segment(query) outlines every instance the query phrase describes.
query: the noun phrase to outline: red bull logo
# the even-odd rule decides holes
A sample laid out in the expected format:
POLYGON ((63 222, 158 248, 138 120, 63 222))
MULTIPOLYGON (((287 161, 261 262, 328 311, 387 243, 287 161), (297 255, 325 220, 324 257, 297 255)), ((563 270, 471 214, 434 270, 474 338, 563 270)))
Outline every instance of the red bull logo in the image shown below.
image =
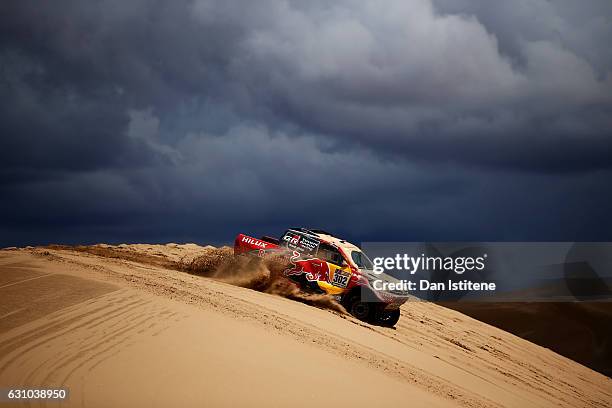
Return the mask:
POLYGON ((329 282, 329 265, 325 262, 318 259, 307 259, 301 260, 299 251, 293 251, 290 261, 291 265, 284 272, 285 276, 299 275, 303 274, 308 281, 320 281, 329 282))

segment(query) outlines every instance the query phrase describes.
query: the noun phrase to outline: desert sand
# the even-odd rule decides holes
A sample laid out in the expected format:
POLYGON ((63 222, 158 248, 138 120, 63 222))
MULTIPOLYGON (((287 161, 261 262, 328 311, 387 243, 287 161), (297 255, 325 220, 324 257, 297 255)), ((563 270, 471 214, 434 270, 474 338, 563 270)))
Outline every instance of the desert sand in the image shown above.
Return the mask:
POLYGON ((64 403, 29 403, 22 406, 86 407, 250 406, 254 407, 285 406, 392 406, 545 407, 612 406, 612 380, 561 355, 452 310, 427 302, 409 302, 402 307, 402 317, 395 329, 372 326, 337 311, 314 307, 289 299, 170 269, 162 260, 193 259, 207 250, 194 244, 128 245, 113 248, 129 255, 122 259, 60 247, 0 250, 0 387, 67 387, 71 393, 64 403), (146 254, 143 262, 138 262, 138 254, 146 254))

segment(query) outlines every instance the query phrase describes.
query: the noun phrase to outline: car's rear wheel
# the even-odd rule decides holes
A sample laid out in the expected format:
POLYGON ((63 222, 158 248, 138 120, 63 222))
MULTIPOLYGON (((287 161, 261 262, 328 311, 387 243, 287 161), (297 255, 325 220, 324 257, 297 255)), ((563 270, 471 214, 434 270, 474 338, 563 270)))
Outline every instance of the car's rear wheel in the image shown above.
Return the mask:
POLYGON ((348 304, 348 311, 354 316, 360 320, 365 321, 370 321, 374 314, 374 304, 369 302, 362 302, 360 295, 354 295, 349 299, 348 304))
POLYGON ((387 327, 393 327, 398 321, 400 317, 400 309, 390 310, 384 310, 382 309, 376 312, 376 322, 381 325, 387 327))

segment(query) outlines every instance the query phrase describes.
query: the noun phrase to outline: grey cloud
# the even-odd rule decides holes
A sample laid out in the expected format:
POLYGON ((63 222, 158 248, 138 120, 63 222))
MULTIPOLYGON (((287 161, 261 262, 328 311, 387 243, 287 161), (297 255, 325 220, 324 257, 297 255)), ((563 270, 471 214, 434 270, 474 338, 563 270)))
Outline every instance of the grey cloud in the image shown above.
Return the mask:
MULTIPOLYGON (((358 142, 375 149, 391 145, 394 152, 433 161, 437 158, 427 152, 447 145, 457 152, 455 161, 488 165, 493 161, 461 154, 465 138, 493 150, 501 166, 524 168, 526 163, 513 155, 504 157, 505 149, 496 150, 497 138, 513 139, 525 135, 550 140, 548 134, 564 133, 557 157, 548 157, 549 149, 537 150, 542 159, 532 167, 554 172, 566 160, 581 163, 586 169, 603 165, 597 157, 573 157, 575 135, 600 154, 611 147, 600 135, 612 132, 608 121, 591 122, 593 110, 609 116, 612 104, 611 65, 607 59, 592 63, 582 50, 595 49, 608 54, 600 20, 595 16, 576 18, 584 24, 571 23, 571 6, 535 0, 524 0, 498 8, 476 1, 454 6, 428 0, 315 3, 309 4, 271 0, 261 3, 203 1, 159 3, 147 1, 120 2, 108 1, 93 6, 80 2, 36 11, 46 18, 35 20, 33 11, 19 5, 6 29, 8 39, 18 37, 20 50, 44 59, 42 78, 85 97, 104 98, 106 103, 118 103, 124 110, 154 108, 165 119, 174 115, 178 107, 195 104, 202 118, 195 126, 206 126, 206 104, 225 104, 242 116, 274 126, 289 124, 332 136, 345 143, 358 142), (460 133, 466 123, 478 124, 475 133, 460 133), (523 63, 516 66, 511 55, 520 55, 523 63), (512 128, 503 126, 511 118, 512 128), (442 13, 445 8, 457 14, 442 13)), ((527 150, 535 148, 520 140, 514 144, 527 150)))
POLYGON ((611 3, 527 0, 498 4, 477 0, 447 0, 305 2, 273 0, 254 2, 200 0, 167 2, 106 0, 93 3, 66 1, 50 3, 8 1, 0 4, 0 127, 1 243, 26 242, 29 236, 70 241, 89 239, 186 239, 229 240, 237 228, 265 232, 290 224, 322 226, 359 239, 601 239, 609 237, 607 182, 612 164, 612 53, 609 48, 611 3))
POLYGON ((347 142, 358 141, 372 147, 385 146, 413 157, 436 161, 436 155, 431 152, 450 148, 456 153, 454 160, 462 162, 556 171, 568 160, 587 168, 611 165, 609 134, 612 130, 609 121, 599 119, 592 123, 593 112, 600 112, 602 117, 609 116, 612 99, 612 82, 608 65, 603 77, 584 59, 552 38, 521 42, 524 65, 517 68, 499 49, 497 37, 471 15, 438 15, 427 1, 408 2, 362 2, 357 4, 338 2, 320 20, 302 11, 282 8, 284 18, 274 18, 270 25, 258 30, 248 39, 244 66, 236 69, 253 77, 248 82, 263 84, 255 89, 259 100, 280 99, 284 116, 304 127, 333 134, 347 142), (497 160, 464 153, 468 144, 484 145, 497 160), (520 154, 532 155, 534 151, 542 159, 525 163, 520 154), (557 142, 557 153, 550 156, 550 149, 539 146, 557 142), (519 154, 504 155, 509 142, 519 154), (586 145, 574 156, 575 146, 580 141, 586 145), (527 143, 534 139, 545 139, 544 143, 527 143), (271 62, 274 67, 272 74, 267 68, 271 62), (463 131, 467 123, 474 125, 463 131), (605 151, 605 161, 599 158, 605 151))
POLYGON ((598 73, 605 76, 612 66, 612 50, 601 46, 612 36, 612 26, 610 26, 610 16, 612 12, 612 4, 606 0, 591 0, 587 3, 568 0, 549 1, 545 0, 517 0, 510 2, 495 3, 484 0, 432 0, 437 12, 443 14, 458 14, 475 16, 498 39, 502 53, 508 56, 516 63, 524 63, 526 58, 523 52, 524 42, 552 41, 591 63, 598 73))
MULTIPOLYGON (((297 137, 274 132, 264 127, 239 125, 223 135, 191 134, 175 148, 181 159, 180 165, 153 166, 136 171, 124 169, 73 174, 60 179, 22 186, 10 195, 19 198, 19 208, 4 203, 1 210, 23 228, 50 228, 61 225, 78 226, 80 233, 105 240, 105 231, 115 242, 123 237, 154 239, 181 237, 188 240, 229 241, 237 230, 246 229, 254 233, 278 233, 286 225, 322 225, 344 236, 357 240, 428 240, 528 239, 569 240, 576 235, 602 238, 606 236, 602 226, 609 225, 605 207, 598 204, 611 198, 602 188, 611 175, 610 171, 588 176, 534 175, 503 172, 484 173, 451 165, 432 167, 377 157, 365 149, 324 152, 309 135, 297 137), (40 197, 45 197, 45 213, 40 212, 40 197)), ((61 233, 66 234, 71 229, 62 227, 61 233)))

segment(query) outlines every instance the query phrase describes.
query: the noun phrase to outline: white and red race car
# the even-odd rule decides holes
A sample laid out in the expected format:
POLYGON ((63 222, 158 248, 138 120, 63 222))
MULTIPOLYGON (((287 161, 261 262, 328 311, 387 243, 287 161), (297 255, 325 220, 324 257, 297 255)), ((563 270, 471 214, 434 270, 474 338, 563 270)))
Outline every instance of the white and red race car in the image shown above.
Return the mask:
POLYGON ((234 245, 234 255, 264 257, 268 254, 279 253, 286 254, 287 266, 282 275, 299 285, 302 289, 332 295, 353 315, 361 320, 384 326, 393 327, 400 318, 400 306, 408 300, 408 294, 403 291, 387 291, 375 290, 372 284, 373 280, 398 281, 387 274, 374 274, 372 262, 360 248, 325 231, 302 228, 289 228, 279 239, 266 236, 259 239, 241 233, 236 237, 234 245))

